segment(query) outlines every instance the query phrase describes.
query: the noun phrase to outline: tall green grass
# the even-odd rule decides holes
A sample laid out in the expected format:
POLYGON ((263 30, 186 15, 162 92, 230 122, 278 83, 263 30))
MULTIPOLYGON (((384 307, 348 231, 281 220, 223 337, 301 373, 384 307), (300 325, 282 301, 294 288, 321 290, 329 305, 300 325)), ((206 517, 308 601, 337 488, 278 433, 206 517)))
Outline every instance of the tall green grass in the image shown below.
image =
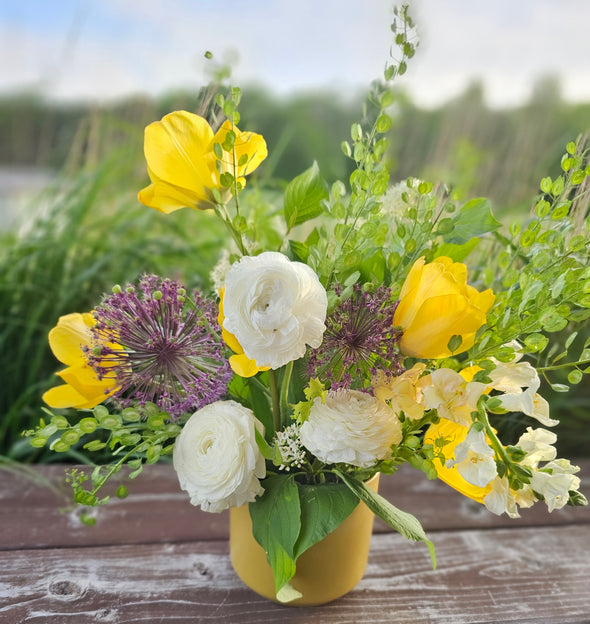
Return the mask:
POLYGON ((61 179, 44 192, 38 202, 47 206, 43 214, 22 225, 22 233, 10 232, 2 234, 0 243, 0 454, 12 459, 29 461, 43 459, 19 433, 36 424, 41 416, 41 395, 49 387, 59 382, 53 373, 62 366, 53 356, 48 346, 47 333, 64 313, 90 311, 100 300, 101 294, 110 290, 114 284, 133 280, 146 271, 181 279, 190 287, 207 285, 209 271, 216 261, 225 233, 207 213, 197 216, 188 209, 166 216, 138 204, 135 192, 145 184, 141 157, 141 146, 135 144, 117 150, 102 164, 61 179))

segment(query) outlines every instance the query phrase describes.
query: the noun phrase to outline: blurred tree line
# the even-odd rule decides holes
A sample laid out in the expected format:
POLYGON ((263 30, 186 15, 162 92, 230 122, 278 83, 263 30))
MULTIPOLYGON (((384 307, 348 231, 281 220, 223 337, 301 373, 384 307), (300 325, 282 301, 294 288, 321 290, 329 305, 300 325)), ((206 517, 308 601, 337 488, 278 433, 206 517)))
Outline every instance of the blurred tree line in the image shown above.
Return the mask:
MULTIPOLYGON (((412 175, 449 184, 463 197, 475 195, 490 197, 498 214, 527 208, 541 178, 557 170, 565 144, 590 128, 590 104, 568 104, 561 98, 558 79, 547 76, 536 84, 529 102, 518 108, 495 110, 486 106, 481 85, 474 83, 458 97, 435 109, 427 110, 419 107, 401 91, 395 105, 395 125, 391 133, 390 157, 392 181, 412 175)), ((183 109, 198 113, 202 103, 199 93, 175 92, 157 98, 135 97, 109 104, 69 105, 53 104, 34 94, 0 98, 0 164, 26 165, 75 170, 82 164, 96 164, 123 143, 137 142, 138 167, 142 166, 141 142, 145 125, 174 110, 183 109)), ((289 180, 317 160, 323 175, 329 181, 346 177, 352 167, 340 150, 341 141, 348 138, 351 124, 359 118, 363 98, 330 92, 317 92, 281 99, 260 88, 243 88, 240 128, 261 133, 269 145, 269 157, 261 171, 263 178, 289 180)))

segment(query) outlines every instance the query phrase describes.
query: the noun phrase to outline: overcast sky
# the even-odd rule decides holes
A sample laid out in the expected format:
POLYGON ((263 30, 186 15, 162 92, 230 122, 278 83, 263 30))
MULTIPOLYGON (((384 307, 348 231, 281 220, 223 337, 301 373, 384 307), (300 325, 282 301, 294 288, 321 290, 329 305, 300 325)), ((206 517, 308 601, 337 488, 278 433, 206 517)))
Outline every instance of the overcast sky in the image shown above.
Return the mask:
MULTIPOLYGON (((233 50, 239 57, 234 66, 234 84, 260 83, 283 95, 295 90, 334 87, 366 88, 372 79, 380 76, 391 44, 389 27, 393 2, 381 0, 0 0, 0 93, 33 88, 59 99, 108 99, 141 92, 156 94, 175 87, 197 88, 204 83, 205 51, 210 49, 220 59, 233 50)), ((462 92, 473 79, 482 79, 488 104, 507 107, 527 100, 535 79, 548 74, 559 75, 564 98, 575 101, 590 101, 590 0, 417 0, 410 2, 411 13, 417 20, 421 43, 407 74, 398 84, 407 88, 421 106, 434 106, 462 92)))

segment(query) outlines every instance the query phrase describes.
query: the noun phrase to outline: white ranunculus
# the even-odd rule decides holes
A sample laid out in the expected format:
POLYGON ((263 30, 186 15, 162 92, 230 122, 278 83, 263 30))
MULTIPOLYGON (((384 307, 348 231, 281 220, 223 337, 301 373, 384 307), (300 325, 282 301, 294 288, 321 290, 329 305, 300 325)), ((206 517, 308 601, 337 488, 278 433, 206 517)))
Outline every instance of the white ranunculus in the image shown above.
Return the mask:
POLYGON ((401 424, 394 412, 387 404, 375 397, 359 391, 349 390, 342 390, 328 393, 324 404, 319 397, 315 399, 307 421, 301 426, 300 437, 303 445, 320 460, 326 463, 346 463, 361 467, 370 467, 380 460, 390 456, 391 446, 399 443, 402 437, 401 424))
POLYGON ((200 505, 204 511, 219 512, 230 507, 237 507, 252 501, 264 491, 259 480, 265 477, 265 461, 256 443, 255 434, 256 427, 262 433, 263 427, 251 410, 234 401, 217 401, 200 409, 189 418, 176 440, 173 455, 173 463, 182 489, 188 491, 192 505, 200 505))
POLYGON ((223 323, 224 329, 233 334, 242 347, 246 356, 255 361, 260 368, 266 366, 276 369, 291 361, 301 358, 305 353, 307 344, 313 348, 319 347, 323 338, 327 305, 327 295, 317 276, 310 267, 302 263, 291 261, 279 252, 265 252, 257 256, 245 256, 232 266, 226 275, 223 307, 225 319, 223 323))

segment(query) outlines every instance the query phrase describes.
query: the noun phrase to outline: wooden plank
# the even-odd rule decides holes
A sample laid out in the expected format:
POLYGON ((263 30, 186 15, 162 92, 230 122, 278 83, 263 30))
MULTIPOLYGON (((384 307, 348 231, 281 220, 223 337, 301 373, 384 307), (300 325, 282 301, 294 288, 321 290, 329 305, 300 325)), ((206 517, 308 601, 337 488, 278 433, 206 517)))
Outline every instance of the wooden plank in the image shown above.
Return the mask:
POLYGON ((290 608, 265 601, 245 587, 232 571, 226 541, 56 549, 4 552, 0 569, 0 622, 23 624, 156 623, 209 622, 255 624, 285 623, 346 624, 362 622, 366 624, 464 624, 487 623, 572 624, 587 621, 590 613, 589 570, 590 525, 577 525, 566 528, 560 527, 479 530, 443 532, 434 534, 440 568, 433 572, 425 546, 411 543, 394 533, 374 535, 367 574, 354 591, 331 604, 315 608, 290 608))
MULTIPOLYGON (((80 507, 67 513, 59 511, 67 504, 68 489, 63 482, 65 467, 58 464, 32 467, 34 474, 58 486, 64 497, 59 496, 33 479, 0 471, 0 549, 169 542, 178 542, 208 539, 222 539, 228 536, 228 518, 226 513, 218 514, 205 513, 190 504, 185 493, 180 490, 172 465, 147 466, 138 478, 129 484, 130 496, 122 500, 114 498, 105 506, 90 511, 98 518, 95 526, 87 527, 79 521, 80 507)), ((522 511, 522 518, 516 520, 491 514, 481 505, 466 498, 439 481, 428 481, 423 474, 405 465, 394 475, 382 477, 380 492, 397 507, 416 515, 427 531, 450 529, 507 527, 590 523, 590 508, 565 508, 549 514, 543 502, 522 511)), ((584 493, 590 498, 590 459, 579 462, 584 493)), ((375 524, 375 532, 389 532, 389 527, 377 520, 375 524)))

